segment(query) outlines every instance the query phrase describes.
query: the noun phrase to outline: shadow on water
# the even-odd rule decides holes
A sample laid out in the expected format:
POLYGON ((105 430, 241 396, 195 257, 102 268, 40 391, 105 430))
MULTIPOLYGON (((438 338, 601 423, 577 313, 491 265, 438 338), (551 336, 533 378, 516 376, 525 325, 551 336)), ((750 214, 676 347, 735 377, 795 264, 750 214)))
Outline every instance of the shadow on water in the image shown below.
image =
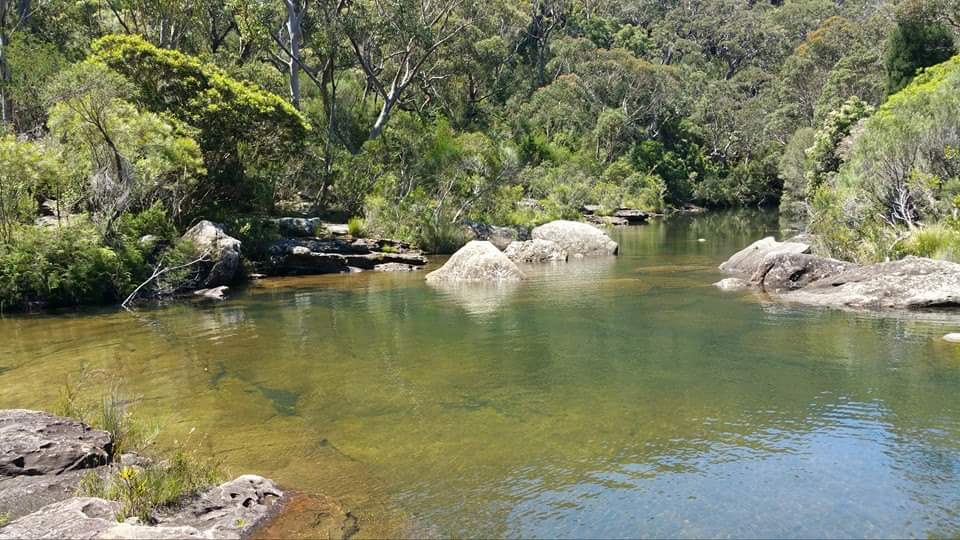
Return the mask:
POLYGON ((715 267, 732 253, 764 235, 779 235, 776 215, 744 212, 680 217, 612 232, 621 245, 621 257, 528 268, 528 281, 505 288, 432 288, 420 274, 329 276, 268 281, 216 307, 177 306, 150 311, 138 319, 114 312, 1 319, 0 406, 50 407, 65 376, 85 364, 117 372, 143 401, 141 413, 161 417, 172 439, 193 427, 206 432, 233 472, 257 471, 309 496, 331 495, 359 516, 360 536, 427 534, 440 536, 771 537, 925 536, 953 534, 960 524, 960 348, 937 339, 960 325, 954 313, 896 314, 852 313, 777 305, 752 295, 724 293, 709 286, 721 277, 715 267))

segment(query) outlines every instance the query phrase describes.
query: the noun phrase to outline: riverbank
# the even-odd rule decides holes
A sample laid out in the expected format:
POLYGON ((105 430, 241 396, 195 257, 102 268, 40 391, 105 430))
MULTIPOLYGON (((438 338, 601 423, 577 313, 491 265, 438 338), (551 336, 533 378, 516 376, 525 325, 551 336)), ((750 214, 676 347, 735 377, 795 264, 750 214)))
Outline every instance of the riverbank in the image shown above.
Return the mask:
POLYGON ((715 284, 722 289, 732 290, 753 288, 768 294, 775 299, 783 302, 814 306, 865 309, 907 309, 960 308, 960 263, 910 256, 894 261, 865 265, 823 257, 812 254, 811 237, 800 236, 779 243, 771 236, 757 241, 734 255, 720 266, 721 270, 736 277, 725 279, 715 284))
POLYGON ((159 462, 131 452, 118 455, 121 441, 111 432, 94 429, 79 421, 38 411, 10 409, 0 411, 0 513, 6 521, 0 528, 0 539, 61 538, 246 538, 265 525, 280 507, 285 494, 273 481, 256 475, 243 475, 222 484, 206 487, 189 478, 191 463, 178 456, 159 462), (170 500, 159 507, 143 506, 154 500, 170 500), (181 495, 170 489, 183 489, 181 495))

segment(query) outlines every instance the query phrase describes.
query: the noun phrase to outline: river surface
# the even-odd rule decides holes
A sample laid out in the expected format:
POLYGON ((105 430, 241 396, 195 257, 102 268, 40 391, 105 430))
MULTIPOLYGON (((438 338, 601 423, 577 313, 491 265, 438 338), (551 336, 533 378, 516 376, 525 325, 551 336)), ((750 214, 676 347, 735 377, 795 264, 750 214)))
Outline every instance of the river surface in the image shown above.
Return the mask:
MULTIPOLYGON (((0 407, 52 408, 65 379, 80 372, 108 372, 119 378, 138 415, 158 419, 168 441, 196 428, 233 474, 256 471, 302 493, 332 495, 359 517, 360 536, 415 535, 478 537, 942 537, 960 535, 960 347, 939 340, 944 333, 960 330, 960 314, 933 312, 919 315, 860 313, 777 305, 751 293, 724 293, 710 285, 722 277, 715 267, 735 251, 766 234, 778 234, 776 217, 758 212, 684 217, 611 232, 621 244, 621 256, 529 269, 530 280, 513 286, 432 288, 420 273, 343 275, 265 281, 217 305, 180 305, 130 314, 108 311, 0 318, 0 407)), ((309 537, 308 515, 299 533, 309 537)))

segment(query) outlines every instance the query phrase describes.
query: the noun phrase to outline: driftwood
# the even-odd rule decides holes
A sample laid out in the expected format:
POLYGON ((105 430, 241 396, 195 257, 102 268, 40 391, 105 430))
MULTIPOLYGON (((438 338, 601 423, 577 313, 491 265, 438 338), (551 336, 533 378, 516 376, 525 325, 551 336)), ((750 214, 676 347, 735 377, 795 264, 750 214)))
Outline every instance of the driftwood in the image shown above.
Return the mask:
POLYGON ((162 259, 155 268, 151 276, 132 291, 130 295, 124 300, 120 307, 130 312, 129 304, 135 299, 142 289, 152 282, 166 273, 186 268, 209 260, 210 250, 206 250, 199 258, 184 264, 172 267, 168 267, 164 268, 162 259))

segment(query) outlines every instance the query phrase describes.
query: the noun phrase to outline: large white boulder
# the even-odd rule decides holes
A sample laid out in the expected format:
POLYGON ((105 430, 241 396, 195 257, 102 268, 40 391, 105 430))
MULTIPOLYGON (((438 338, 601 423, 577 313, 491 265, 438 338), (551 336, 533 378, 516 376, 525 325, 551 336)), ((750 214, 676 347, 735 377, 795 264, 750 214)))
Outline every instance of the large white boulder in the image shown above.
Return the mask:
POLYGON ((595 227, 584 223, 559 220, 545 224, 534 229, 531 236, 535 240, 545 240, 554 242, 570 256, 575 257, 582 257, 616 255, 618 251, 618 244, 602 231, 595 227))
POLYGON ((488 241, 471 241, 459 250, 439 269, 426 275, 427 282, 486 282, 519 281, 526 277, 520 269, 507 256, 488 241))

